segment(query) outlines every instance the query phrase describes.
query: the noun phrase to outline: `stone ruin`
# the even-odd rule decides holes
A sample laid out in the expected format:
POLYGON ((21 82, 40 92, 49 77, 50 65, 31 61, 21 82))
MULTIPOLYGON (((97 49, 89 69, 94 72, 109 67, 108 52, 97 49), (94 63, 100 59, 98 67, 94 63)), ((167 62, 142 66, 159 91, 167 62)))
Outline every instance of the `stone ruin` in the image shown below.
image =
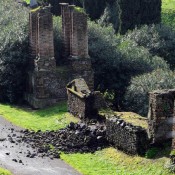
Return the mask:
MULTIPOLYGON (((131 123, 126 121, 119 116, 107 110, 104 115, 100 114, 98 110, 108 108, 104 105, 104 101, 103 97, 99 98, 98 93, 92 92, 89 89, 86 83, 83 79, 75 79, 67 85, 68 101, 68 106, 69 112, 83 120, 91 119, 96 116, 100 116, 105 124, 106 128, 106 138, 114 147, 122 150, 130 154, 144 154, 147 149, 153 144, 160 144, 165 143, 168 139, 173 139, 172 144, 172 148, 175 149, 175 143, 174 134, 175 136, 174 128, 175 124, 174 117, 174 111, 175 89, 163 90, 154 91, 150 93, 149 111, 148 118, 144 120, 148 124, 148 128, 144 128, 136 124, 131 123)), ((141 118, 138 120, 142 120, 141 118)))
POLYGON ((62 15, 62 22, 63 54, 66 63, 66 67, 67 73, 63 72, 60 69, 61 66, 57 66, 54 56, 53 28, 53 22, 52 15, 50 11, 50 7, 41 7, 36 10, 31 10, 29 17, 29 36, 30 56, 29 66, 27 71, 28 75, 26 88, 25 99, 32 107, 37 108, 43 108, 46 106, 52 105, 59 101, 67 99, 66 90, 66 84, 73 79, 81 77, 85 79, 90 89, 93 90, 94 86, 94 76, 91 64, 91 60, 88 54, 88 47, 87 24, 87 15, 83 12, 77 10, 76 7, 65 3, 61 3, 62 15))
MULTIPOLYGON (((59 101, 67 99, 68 94, 68 103, 69 111, 76 116, 84 120, 98 116, 99 108, 106 107, 104 100, 99 92, 94 92, 94 76, 91 64, 91 60, 88 54, 87 20, 87 16, 84 12, 80 11, 74 6, 66 3, 61 4, 62 22, 63 57, 65 60, 68 72, 66 74, 59 69, 60 67, 56 65, 56 61, 54 57, 53 28, 53 22, 52 15, 50 11, 50 7, 43 7, 36 10, 32 10, 29 15, 29 29, 30 33, 29 37, 30 51, 30 56, 29 66, 27 72, 28 74, 25 97, 26 101, 34 108, 43 108, 47 106, 52 105, 59 101), (67 94, 66 93, 66 84, 67 85, 67 94), (71 81, 71 83, 67 84, 67 83, 71 81)), ((108 141, 115 145, 114 146, 132 154, 140 154, 145 151, 150 142, 153 143, 160 143, 165 141, 170 138, 173 139, 172 144, 172 148, 175 149, 174 128, 174 122, 173 118, 174 114, 174 107, 175 89, 169 90, 155 91, 150 94, 150 102, 148 120, 148 132, 143 128, 135 126, 122 120, 117 116, 106 117, 105 121, 107 137, 108 141)))
POLYGON ((88 122, 94 119, 104 124, 106 128, 106 138, 110 144, 111 142, 115 147, 123 150, 128 153, 133 154, 142 154, 145 152, 148 145, 148 138, 147 133, 145 129, 137 126, 133 126, 132 124, 126 122, 118 117, 119 116, 110 115, 110 112, 103 116, 98 112, 103 109, 104 110, 108 107, 101 93, 97 91, 93 92, 91 92, 86 83, 83 79, 76 79, 67 84, 68 104, 68 109, 70 113, 84 121, 88 122))

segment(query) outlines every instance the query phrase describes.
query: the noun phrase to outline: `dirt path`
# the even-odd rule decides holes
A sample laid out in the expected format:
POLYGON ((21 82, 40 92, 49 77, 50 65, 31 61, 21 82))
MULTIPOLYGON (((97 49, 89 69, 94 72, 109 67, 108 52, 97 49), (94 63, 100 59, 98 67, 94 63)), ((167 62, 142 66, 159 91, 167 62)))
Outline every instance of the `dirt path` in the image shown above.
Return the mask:
POLYGON ((81 175, 81 174, 77 172, 71 167, 59 159, 53 159, 53 160, 47 157, 44 158, 40 157, 30 158, 26 157, 28 151, 32 152, 30 153, 35 153, 35 150, 34 150, 25 143, 17 143, 19 142, 11 143, 9 140, 8 135, 14 136, 16 137, 21 134, 18 132, 16 132, 22 129, 13 125, 4 119, 4 118, 0 117, 0 166, 9 170, 14 174, 12 175, 81 175))

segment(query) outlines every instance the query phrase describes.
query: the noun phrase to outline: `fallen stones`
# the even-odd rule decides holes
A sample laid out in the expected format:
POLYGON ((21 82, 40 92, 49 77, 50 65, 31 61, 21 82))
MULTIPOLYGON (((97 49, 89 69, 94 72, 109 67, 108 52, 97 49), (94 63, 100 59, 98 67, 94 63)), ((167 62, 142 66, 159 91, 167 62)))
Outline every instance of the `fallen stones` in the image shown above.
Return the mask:
MULTIPOLYGON (((49 131, 43 132, 39 131, 35 132, 31 132, 28 130, 20 131, 24 134, 21 138, 21 141, 25 142, 31 145, 32 147, 37 149, 37 153, 36 154, 43 157, 43 156, 47 156, 51 158, 58 158, 60 157, 60 153, 58 152, 62 151, 66 153, 70 153, 81 152, 79 153, 88 152, 93 152, 97 150, 101 149, 107 146, 108 144, 107 140, 106 139, 106 127, 100 124, 92 125, 93 124, 88 124, 88 125, 82 122, 78 123, 78 124, 71 122, 66 128, 56 131, 49 131)), ((32 158, 36 156, 32 155, 31 156, 28 152, 28 157, 32 158)))

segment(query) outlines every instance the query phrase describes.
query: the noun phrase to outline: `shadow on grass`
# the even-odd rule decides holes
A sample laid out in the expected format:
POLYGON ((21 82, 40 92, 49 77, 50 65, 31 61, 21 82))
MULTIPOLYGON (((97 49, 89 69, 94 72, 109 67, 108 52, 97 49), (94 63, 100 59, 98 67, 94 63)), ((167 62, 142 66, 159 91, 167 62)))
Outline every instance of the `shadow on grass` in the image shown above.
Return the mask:
POLYGON ((50 117, 55 115, 59 115, 57 114, 61 115, 66 114, 64 113, 68 112, 67 107, 67 102, 65 101, 61 102, 60 102, 54 105, 55 106, 48 107, 44 109, 34 109, 27 105, 18 106, 10 105, 9 105, 10 107, 15 109, 19 111, 20 112, 26 112, 31 114, 36 115, 40 117, 50 117))

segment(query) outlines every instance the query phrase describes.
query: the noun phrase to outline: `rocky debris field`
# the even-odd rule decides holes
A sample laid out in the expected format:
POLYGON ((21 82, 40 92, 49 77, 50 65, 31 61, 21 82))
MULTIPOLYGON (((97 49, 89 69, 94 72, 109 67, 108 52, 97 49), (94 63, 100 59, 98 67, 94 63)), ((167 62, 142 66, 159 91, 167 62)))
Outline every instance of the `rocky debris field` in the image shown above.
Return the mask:
POLYGON ((52 158, 50 159, 59 158, 60 156, 60 152, 70 153, 81 152, 79 153, 90 152, 94 152, 108 146, 108 143, 106 139, 106 129, 105 125, 97 123, 92 123, 86 124, 82 122, 76 123, 78 124, 74 123, 71 122, 66 128, 56 131, 45 131, 47 132, 37 131, 37 132, 26 130, 21 130, 20 132, 20 136, 18 136, 12 132, 13 133, 8 135, 8 139, 11 143, 15 143, 17 144, 23 142, 27 143, 27 144, 35 150, 37 150, 33 153, 27 150, 26 157, 33 158, 37 156, 42 157, 46 156, 52 158))

